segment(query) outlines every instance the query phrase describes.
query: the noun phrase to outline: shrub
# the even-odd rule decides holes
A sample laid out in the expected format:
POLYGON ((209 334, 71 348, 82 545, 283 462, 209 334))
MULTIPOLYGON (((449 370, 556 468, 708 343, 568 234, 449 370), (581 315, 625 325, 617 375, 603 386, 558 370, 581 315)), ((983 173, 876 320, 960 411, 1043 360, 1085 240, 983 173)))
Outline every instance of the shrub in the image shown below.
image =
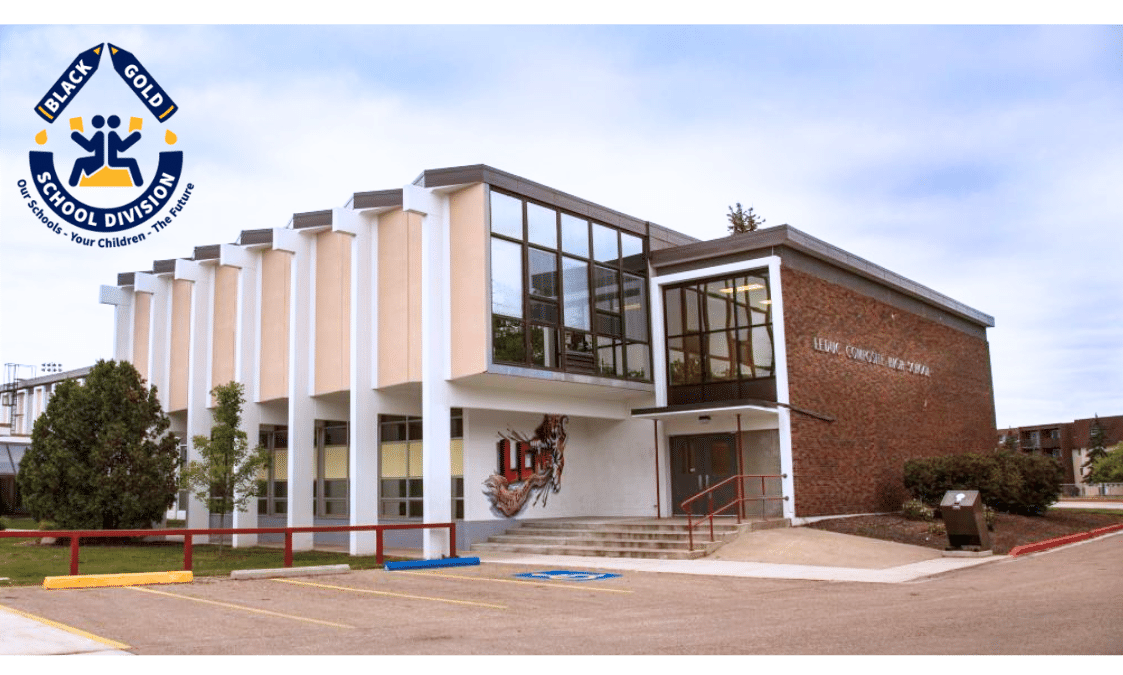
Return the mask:
POLYGON ((0 531, 3 531, 7 529, 8 525, 8 523, 6 519, 2 517, 0 517, 0 531))
POLYGON ((943 536, 947 534, 946 527, 943 522, 933 522, 928 525, 928 533, 934 535, 939 536, 943 536))
POLYGON ((891 476, 884 476, 879 482, 876 490, 877 508, 879 512, 894 512, 900 510, 904 501, 909 497, 900 479, 899 475, 893 475, 891 476))
POLYGON ((1000 452, 994 455, 1002 473, 1017 477, 1017 488, 1002 496, 991 505, 998 510, 1029 515, 1042 515, 1050 505, 1057 501, 1061 493, 1061 483, 1064 478, 1063 470, 1057 461, 1044 455, 1000 452))
POLYGON ((924 502, 918 499, 911 499, 902 503, 901 510, 903 517, 909 520, 926 521, 932 521, 934 518, 933 509, 925 504, 924 502))
POLYGON ((904 483, 911 495, 931 506, 937 506, 945 493, 950 490, 978 489, 984 504, 999 511, 1030 515, 1040 515, 1060 497, 1063 471, 1058 462, 1049 457, 1000 450, 991 453, 955 455, 908 460, 904 468, 904 483))

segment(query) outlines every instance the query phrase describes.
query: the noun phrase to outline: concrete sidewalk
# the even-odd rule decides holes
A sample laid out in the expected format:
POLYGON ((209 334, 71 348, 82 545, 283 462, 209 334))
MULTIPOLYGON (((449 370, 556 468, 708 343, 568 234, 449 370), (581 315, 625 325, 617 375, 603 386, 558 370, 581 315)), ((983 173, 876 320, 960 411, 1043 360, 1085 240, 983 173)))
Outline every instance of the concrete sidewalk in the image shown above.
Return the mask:
POLYGON ((98 637, 71 627, 0 605, 0 656, 29 655, 132 655, 124 644, 98 637))
POLYGON ((1070 499, 1061 501, 1050 506, 1049 508, 1076 509, 1098 509, 1123 510, 1123 501, 1111 501, 1092 499, 1070 499))
POLYGON ((591 568, 669 573, 760 578, 881 583, 899 583, 1006 559, 1007 555, 976 558, 944 557, 939 550, 802 527, 745 532, 707 558, 692 560, 668 560, 633 558, 563 556, 489 552, 471 552, 485 562, 549 566, 553 569, 591 568))

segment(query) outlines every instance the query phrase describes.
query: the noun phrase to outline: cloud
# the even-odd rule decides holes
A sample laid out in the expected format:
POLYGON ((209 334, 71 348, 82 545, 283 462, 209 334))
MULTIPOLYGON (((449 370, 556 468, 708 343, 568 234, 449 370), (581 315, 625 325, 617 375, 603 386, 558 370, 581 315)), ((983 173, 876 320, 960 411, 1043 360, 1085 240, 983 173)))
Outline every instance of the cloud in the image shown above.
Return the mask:
POLYGON ((1107 27, 901 27, 744 26, 636 27, 112 27, 5 28, 0 33, 0 91, 6 106, 0 120, 0 320, 21 329, 0 331, 4 361, 58 361, 77 368, 109 353, 113 310, 96 304, 97 285, 114 283, 116 272, 147 269, 152 260, 191 255, 194 246, 233 241, 240 230, 283 226, 293 213, 342 206, 355 191, 400 187, 426 168, 484 163, 706 240, 726 234, 726 208, 738 200, 775 224, 789 224, 997 317, 990 335, 999 424, 1026 424, 1123 410, 1119 281, 1110 258, 1120 248, 1123 207, 1115 194, 1123 178, 1117 34, 1107 27), (142 244, 92 255, 42 234, 13 187, 25 171, 29 140, 42 126, 29 109, 75 53, 105 39, 133 51, 183 105, 171 123, 189 159, 184 178, 198 185, 181 221, 142 244))

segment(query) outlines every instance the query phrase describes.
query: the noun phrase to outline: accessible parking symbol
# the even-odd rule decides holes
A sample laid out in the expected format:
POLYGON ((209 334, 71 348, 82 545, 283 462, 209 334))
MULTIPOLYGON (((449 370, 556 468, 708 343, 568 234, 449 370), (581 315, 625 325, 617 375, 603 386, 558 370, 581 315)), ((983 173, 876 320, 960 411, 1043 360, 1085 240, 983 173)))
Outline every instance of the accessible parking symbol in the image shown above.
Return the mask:
POLYGON ((523 578, 553 580, 554 581, 590 581, 619 577, 622 575, 609 573, 599 573, 579 571, 556 570, 552 571, 547 571, 523 573, 514 575, 516 577, 523 578))

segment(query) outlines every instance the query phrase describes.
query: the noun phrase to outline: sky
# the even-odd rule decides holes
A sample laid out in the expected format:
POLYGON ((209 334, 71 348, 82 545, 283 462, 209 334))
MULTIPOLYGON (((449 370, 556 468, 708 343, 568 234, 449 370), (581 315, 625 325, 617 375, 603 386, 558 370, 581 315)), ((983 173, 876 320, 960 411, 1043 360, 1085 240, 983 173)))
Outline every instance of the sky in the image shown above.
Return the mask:
MULTIPOLYGON (((72 370, 112 356, 114 309, 98 302, 99 285, 115 285, 118 272, 150 270, 154 260, 192 256, 194 246, 233 242, 241 230, 285 226, 293 214, 344 206, 354 192, 402 187, 426 169, 483 163, 705 240, 726 235, 728 207, 739 201, 773 225, 785 223, 995 317, 989 337, 998 427, 1051 423, 1123 412, 1123 157, 1123 27, 1102 25, 672 25, 61 26, 0 26, 0 363, 59 363, 72 370), (77 54, 105 41, 134 53, 180 108, 163 126, 148 115, 133 154, 150 171, 168 129, 184 154, 183 182, 194 186, 188 203, 168 227, 137 244, 113 249, 89 248, 50 231, 31 214, 18 182, 32 180, 27 156, 44 128, 62 167, 82 154, 62 120, 48 126, 32 110, 77 54)), ((63 116, 145 115, 143 107, 106 59, 63 116)))

